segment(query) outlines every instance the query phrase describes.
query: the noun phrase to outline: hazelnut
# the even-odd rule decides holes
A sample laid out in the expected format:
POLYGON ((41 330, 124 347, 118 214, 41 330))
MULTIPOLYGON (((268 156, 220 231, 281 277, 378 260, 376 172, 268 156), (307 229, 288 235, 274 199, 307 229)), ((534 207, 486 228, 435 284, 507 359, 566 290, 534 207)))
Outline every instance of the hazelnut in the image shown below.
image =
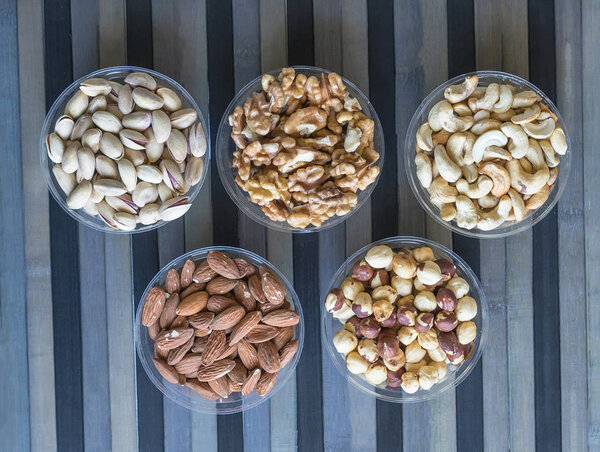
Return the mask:
POLYGON ((352 309, 357 318, 365 318, 369 316, 373 313, 373 305, 371 297, 367 292, 362 292, 357 295, 352 304, 352 309))
POLYGON ((442 361, 443 362, 433 362, 428 364, 428 366, 434 367, 436 369, 437 373, 437 378, 438 382, 445 378, 448 372, 446 363, 442 361))
POLYGON ((374 276, 374 271, 372 267, 363 259, 356 262, 354 265, 352 272, 352 278, 356 279, 356 280, 365 282, 370 280, 374 276))
POLYGON ((356 348, 358 344, 358 340, 356 336, 350 332, 344 329, 342 329, 335 334, 333 338, 333 343, 337 351, 342 354, 346 354, 352 351, 356 348))
POLYGON ((384 321, 391 316, 395 308, 387 299, 381 299, 374 302, 372 306, 373 314, 374 318, 379 322, 383 322, 384 321))
POLYGON ((461 344, 467 344, 471 343, 475 339, 476 335, 477 328, 475 323, 471 321, 467 321, 458 325, 456 329, 456 333, 458 340, 461 344))
POLYGON ((338 288, 333 288, 330 293, 326 296, 325 303, 326 310, 330 313, 336 312, 343 307, 344 301, 344 297, 342 291, 338 288))
POLYGON ((437 303, 436 298, 432 291, 424 290, 419 292, 416 296, 414 300, 414 306, 420 311, 425 312, 429 312, 434 311, 437 307, 437 303))
POLYGON ((470 288, 468 283, 462 278, 458 276, 455 276, 446 283, 445 287, 453 292, 456 298, 459 299, 463 297, 468 294, 470 288))
POLYGON ((460 344, 454 332, 443 332, 439 334, 438 339, 440 346, 445 353, 450 357, 457 355, 461 353, 461 351, 464 356, 464 352, 462 344, 460 344))
POLYGON ((385 359, 383 360, 384 364, 388 369, 389 370, 393 371, 397 371, 402 368, 405 364, 405 357, 404 353, 400 348, 399 351, 397 355, 389 359, 385 359))
POLYGON ((391 265, 394 254, 392 250, 389 246, 385 245, 378 245, 371 248, 367 253, 365 257, 366 262, 372 267, 376 269, 380 269, 387 268, 391 265))
POLYGON ((456 267, 452 262, 445 258, 441 258, 434 261, 439 267, 441 271, 443 280, 446 281, 450 279, 455 275, 456 271, 456 267))
POLYGON ((392 266, 394 273, 402 278, 407 279, 412 279, 415 275, 415 273, 417 266, 415 259, 409 254, 403 253, 398 253, 393 257, 392 266))
POLYGON ((368 317, 361 320, 359 326, 359 330, 360 334, 366 338, 372 339, 376 338, 379 334, 381 328, 378 322, 372 317, 368 317))
POLYGON ((370 365, 365 372, 366 380, 370 383, 374 385, 378 385, 386 381, 387 377, 387 369, 383 363, 377 362, 370 365))
POLYGON ((358 342, 358 346, 357 350, 361 357, 367 361, 372 363, 378 360, 379 356, 377 344, 374 339, 362 339, 358 342))
POLYGON ((350 300, 346 299, 345 298, 342 308, 341 308, 333 313, 332 316, 337 319, 342 323, 344 323, 350 318, 354 316, 354 312, 352 311, 351 304, 350 300))
POLYGON ((427 363, 426 359, 423 359, 415 363, 406 363, 405 367, 406 371, 416 372, 422 367, 426 365, 427 365, 427 363))
POLYGON ((425 390, 429 390, 433 385, 437 383, 438 379, 438 374, 436 368, 432 366, 427 365, 420 367, 417 373, 420 387, 425 390))
POLYGON ((415 324, 417 313, 418 312, 416 308, 412 306, 403 306, 398 308, 397 313, 397 324, 405 326, 414 326, 415 324))
POLYGON ((353 301, 358 294, 364 291, 364 287, 362 283, 350 277, 346 277, 341 284, 341 289, 345 297, 350 300, 353 301))
POLYGON ((458 300, 455 312, 456 312, 456 316, 459 321, 468 321, 472 319, 476 316, 477 312, 477 303, 472 297, 468 296, 464 296, 458 300))
POLYGON ((456 296, 454 294, 450 289, 444 288, 440 288, 437 292, 436 297, 437 305, 443 310, 448 311, 452 311, 456 308, 457 302, 456 296))
POLYGON ((416 273, 417 279, 425 285, 430 286, 434 286, 439 283, 442 279, 442 275, 439 265, 432 261, 425 261, 427 262, 420 263, 417 269, 416 273))
POLYGON ((401 381, 401 386, 404 391, 410 394, 417 392, 419 388, 419 384, 417 376, 414 372, 406 371, 401 377, 402 383, 401 381))
POLYGON ((402 326, 397 332, 397 336, 400 342, 405 345, 408 345, 414 341, 418 337, 418 333, 413 326, 402 326))
POLYGON ((362 334, 360 333, 359 328, 360 319, 355 316, 349 318, 344 325, 344 329, 354 334, 358 339, 362 339, 362 334))
POLYGON ((418 292, 425 290, 428 290, 429 286, 424 285, 423 283, 416 278, 413 281, 414 290, 415 290, 418 292))
POLYGON ((409 306, 413 305, 415 296, 411 294, 409 295, 408 295, 398 299, 396 303, 399 306, 409 306))
POLYGON ((467 353, 467 348, 465 345, 459 344, 459 348, 457 352, 447 356, 451 364, 457 365, 464 361, 466 359, 467 353))
POLYGON ((388 369, 386 383, 388 387, 396 388, 401 386, 402 381, 401 377, 405 372, 405 370, 401 368, 400 369, 395 371, 391 371, 388 366, 388 369))
POLYGON ((426 354, 426 350, 421 347, 417 341, 414 341, 405 347, 405 358, 407 363, 414 363, 419 361, 424 358, 425 354, 426 354))
POLYGON ((373 300, 379 300, 383 299, 387 300, 391 303, 394 303, 397 297, 397 293, 391 286, 387 285, 383 285, 373 289, 371 296, 372 296, 373 300))
POLYGON ((432 328, 434 320, 434 315, 431 313, 425 312, 427 313, 422 313, 417 316, 415 323, 415 328, 417 332, 421 333, 429 330, 432 328))
POLYGON ((439 347, 438 337, 437 332, 433 329, 424 332, 420 332, 418 335, 417 340, 419 344, 423 348, 427 350, 433 350, 439 347))
POLYGON ((373 278, 371 279, 369 283, 371 288, 375 288, 384 285, 388 285, 389 283, 389 272, 384 269, 376 269, 373 278))
POLYGON ((435 322, 435 326, 442 332, 449 332, 455 329, 458 324, 457 318, 454 312, 445 311, 441 311, 436 314, 435 322))
POLYGON ((399 341, 395 333, 392 329, 386 328, 381 331, 381 332, 377 339, 377 346, 378 354, 384 359, 391 359, 397 356, 401 350, 400 351, 399 341))
POLYGON ((413 286, 412 279, 405 279, 398 276, 393 276, 392 279, 391 284, 393 288, 399 296, 404 297, 410 295, 412 291, 413 286))
POLYGON ((436 348, 428 350, 427 353, 429 357, 430 358, 435 362, 443 362, 445 361, 447 357, 445 353, 441 348, 439 345, 439 339, 438 341, 438 345, 436 348))
POLYGON ((426 261, 433 260, 435 259, 434 253, 430 247, 420 247, 412 250, 412 253, 415 260, 419 263, 426 261))
POLYGON ((347 368, 351 373, 355 374, 359 374, 364 373, 367 369, 369 365, 367 361, 361 357, 359 353, 355 351, 349 353, 346 357, 346 364, 347 368))

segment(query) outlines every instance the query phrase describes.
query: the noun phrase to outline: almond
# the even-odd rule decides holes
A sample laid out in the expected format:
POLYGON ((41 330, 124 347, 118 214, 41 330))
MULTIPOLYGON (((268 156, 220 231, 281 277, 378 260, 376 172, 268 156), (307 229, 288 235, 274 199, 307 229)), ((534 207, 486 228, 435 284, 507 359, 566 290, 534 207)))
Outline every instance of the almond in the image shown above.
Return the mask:
POLYGON ((173 328, 175 329, 166 330, 162 331, 158 336, 155 343, 160 349, 165 350, 170 350, 178 347, 184 344, 192 337, 194 330, 191 328, 173 328))
POLYGON ((227 379, 228 377, 229 390, 232 392, 241 392, 242 390, 243 385, 241 383, 237 383, 231 380, 231 379, 228 374, 227 379))
POLYGON ((179 292, 181 288, 180 283, 180 279, 178 271, 175 269, 170 269, 167 274, 164 285, 165 289, 167 293, 171 294, 175 292, 179 292))
POLYGON ((177 315, 189 316, 195 314, 199 312, 206 307, 208 299, 208 293, 204 291, 200 291, 192 294, 183 299, 179 304, 176 310, 177 315))
POLYGON ((148 327, 147 328, 149 337, 153 340, 155 340, 159 333, 161 329, 159 322, 154 322, 153 324, 148 327))
POLYGON ((262 314, 258 311, 253 311, 248 313, 240 320, 238 324, 234 326, 230 334, 229 339, 229 344, 235 344, 241 340, 244 337, 259 323, 262 318, 262 314))
POLYGON ((204 382, 200 382, 196 379, 190 379, 185 382, 185 386, 189 387, 195 391, 203 397, 212 400, 216 400, 221 397, 213 391, 208 384, 204 382))
POLYGON ((213 363, 223 352, 227 347, 226 340, 226 336, 224 331, 216 331, 211 334, 208 337, 207 343, 202 355, 202 364, 209 365, 213 363))
POLYGON ((279 354, 280 356, 280 364, 282 368, 287 365, 297 352, 299 347, 299 340, 292 340, 285 345, 281 350, 279 354))
POLYGON ((207 382, 208 384, 213 391, 218 394, 222 398, 228 398, 231 392, 229 386, 229 381, 226 376, 221 377, 207 382))
POLYGON ((181 270, 180 279, 181 288, 184 289, 188 287, 193 281, 193 276, 196 266, 194 262, 190 259, 187 259, 183 266, 181 270))
POLYGON ((182 374, 188 375, 190 374, 195 375, 198 370, 202 364, 202 358, 203 358, 201 354, 195 354, 191 353, 186 355, 174 366, 177 371, 182 374))
POLYGON ((248 284, 249 290, 252 296, 257 302, 261 303, 265 303, 266 299, 263 290, 262 291, 261 277, 257 275, 252 275, 248 280, 248 284))
POLYGON ((283 302, 286 295, 286 290, 282 283, 272 273, 268 271, 263 271, 261 278, 262 291, 263 290, 266 300, 271 302, 274 304, 279 304, 283 302))
POLYGON ((281 369, 280 357, 275 346, 269 341, 262 343, 258 344, 258 348, 257 350, 260 367, 264 369, 266 372, 273 373, 277 372, 281 369))
POLYGON ((173 293, 166 301, 158 322, 161 328, 169 328, 177 316, 176 309, 180 301, 178 293, 173 293))
POLYGON ((158 347, 155 341, 154 346, 155 357, 163 360, 166 362, 168 355, 168 350, 164 350, 158 347))
POLYGON ((192 336, 186 343, 179 347, 175 349, 169 350, 167 357, 167 363, 172 366, 177 364, 186 354, 191 349, 194 342, 194 337, 192 336))
POLYGON ((223 376, 229 373, 235 366, 235 362, 232 360, 225 359, 223 360, 217 361, 210 365, 201 367, 199 371, 197 377, 199 381, 210 381, 223 376))
POLYGON ((270 302, 266 302, 262 304, 261 304, 259 308, 262 314, 264 315, 268 314, 268 313, 279 309, 283 309, 283 308, 286 304, 286 302, 289 309, 289 304, 287 300, 282 303, 274 304, 270 302))
POLYGON ((209 335, 202 337, 196 337, 194 340, 193 347, 192 345, 191 351, 194 353, 202 353, 204 350, 206 346, 208 339, 209 335))
POLYGON ((268 341, 274 338, 278 334, 279 330, 277 327, 262 324, 258 324, 251 332, 246 335, 246 340, 251 343, 260 343, 268 341))
POLYGON ((256 272, 256 268, 252 264, 241 258, 234 258, 234 261, 236 264, 240 273, 240 278, 245 278, 252 275, 256 272))
POLYGON ((180 297, 181 299, 185 298, 193 293, 197 292, 204 289, 205 288, 205 284, 204 283, 200 283, 192 282, 189 286, 180 293, 180 297))
POLYGON ((297 325, 299 323, 300 317, 298 313, 291 310, 280 309, 270 312, 263 317, 262 322, 268 325, 278 327, 285 327, 297 325))
POLYGON ((258 357, 256 349, 253 345, 246 340, 242 339, 237 344, 239 358, 247 369, 252 369, 258 367, 258 357))
POLYGON ((263 373, 258 382, 255 389, 258 395, 263 396, 269 393, 273 388, 275 384, 277 377, 278 373, 263 373))
POLYGON ((211 295, 218 294, 224 294, 231 291, 237 284, 238 280, 229 279, 222 276, 218 276, 213 279, 209 281, 206 287, 206 291, 211 295))
POLYGON ((188 324, 187 317, 183 316, 177 316, 173 322, 171 324, 169 328, 171 329, 178 328, 187 328, 188 324))
POLYGON ((218 274, 226 278, 231 279, 238 279, 241 277, 240 272, 237 265, 232 258, 229 257, 220 251, 211 251, 207 257, 207 262, 210 268, 218 274))
POLYGON ((165 303, 165 292, 159 287, 154 287, 149 290, 145 298, 142 314, 142 325, 149 326, 157 321, 161 314, 165 303))
POLYGON ((234 306, 238 306, 238 303, 232 298, 228 296, 220 295, 212 295, 208 300, 207 307, 208 311, 215 313, 219 313, 230 307, 234 306))
POLYGON ((211 269, 206 260, 197 265, 192 278, 194 282, 199 283, 206 283, 208 282, 217 276, 217 273, 211 269))
POLYGON ((242 306, 236 305, 238 306, 233 306, 226 309, 217 315, 212 321, 210 326, 214 331, 219 330, 226 330, 235 326, 243 318, 245 314, 245 310, 242 306))
POLYGON ((233 288, 233 293, 237 301, 243 305, 247 311, 252 311, 256 309, 256 301, 250 292, 247 282, 243 280, 239 280, 238 284, 233 288))
POLYGON ((194 330, 194 336, 202 338, 202 337, 206 337, 212 333, 212 329, 210 327, 208 328, 202 329, 198 329, 194 330))
POLYGON ((238 354, 237 349, 237 344, 233 344, 235 345, 229 345, 222 353, 217 359, 217 360, 226 359, 234 359, 236 358, 238 354))
POLYGON ((277 334, 272 340, 273 343, 277 349, 277 350, 281 350, 287 343, 293 339, 295 332, 294 327, 285 327, 281 328, 277 334))
POLYGON ((204 311, 195 314, 188 317, 188 321, 189 325, 196 329, 204 329, 209 328, 211 323, 214 318, 215 314, 211 312, 204 311))
POLYGON ((257 368, 250 371, 247 377, 243 383, 242 390, 242 395, 247 396, 252 393, 255 389, 258 382, 261 377, 261 370, 257 368))
POLYGON ((157 358, 153 358, 154 365, 161 375, 169 382, 173 384, 181 384, 182 380, 181 376, 179 374, 174 367, 168 364, 164 360, 157 358))
POLYGON ((239 358, 235 360, 236 365, 228 375, 229 378, 234 382, 239 384, 243 384, 246 379, 247 375, 247 370, 239 358))

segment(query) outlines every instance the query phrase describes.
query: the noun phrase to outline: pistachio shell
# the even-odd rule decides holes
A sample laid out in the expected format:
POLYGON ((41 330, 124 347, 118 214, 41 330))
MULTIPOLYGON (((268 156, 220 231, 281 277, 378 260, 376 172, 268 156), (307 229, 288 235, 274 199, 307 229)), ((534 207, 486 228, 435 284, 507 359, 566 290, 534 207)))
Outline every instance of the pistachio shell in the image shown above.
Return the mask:
POLYGON ((128 129, 123 129, 119 132, 119 136, 123 145, 129 148, 137 150, 141 150, 145 149, 146 144, 148 140, 143 134, 137 131, 128 129))
POLYGON ((167 159, 163 159, 160 163, 160 168, 162 172, 163 176, 163 181, 169 189, 181 194, 184 193, 183 189, 184 181, 179 169, 176 164, 172 161, 167 159))
POLYGON ((65 140, 69 138, 73 129, 74 125, 74 121, 70 116, 66 115, 61 115, 58 119, 55 124, 54 132, 62 139, 65 140))
POLYGON ((76 179, 74 174, 66 173, 62 168, 60 164, 55 164, 52 170, 55 178, 58 184, 67 197, 77 185, 76 179))
POLYGON ((114 214, 114 219, 115 223, 119 229, 129 231, 135 229, 136 225, 136 218, 132 214, 124 212, 118 212, 114 214))
POLYGON ((118 196, 109 196, 105 197, 106 202, 114 209, 117 211, 124 212, 132 214, 137 214, 139 209, 137 205, 133 201, 129 194, 123 194, 118 196))
POLYGON ((62 161, 65 149, 65 144, 64 142, 57 133, 54 132, 46 136, 46 146, 48 155, 51 160, 55 163, 61 163, 62 161))
POLYGON ((106 201, 103 201, 97 204, 98 214, 100 217, 106 224, 115 229, 119 229, 114 219, 115 212, 113 208, 108 205, 106 201))
POLYGON ((124 153, 124 149, 123 145, 120 140, 116 136, 111 133, 105 132, 102 136, 100 142, 100 151, 109 157, 115 160, 122 158, 124 153))
POLYGON ((202 157, 196 157, 190 156, 187 161, 184 175, 184 179, 187 184, 192 186, 197 184, 201 179, 203 174, 204 168, 204 163, 202 157))
POLYGON ((70 173, 75 173, 78 168, 78 164, 77 153, 81 146, 79 142, 73 140, 67 147, 64 152, 62 160, 62 168, 65 172, 70 173))
POLYGON ((141 224, 148 225, 153 224, 160 220, 159 211, 159 205, 154 203, 149 203, 139 210, 138 217, 141 224))
POLYGON ((120 120, 122 120, 123 116, 123 115, 119 109, 117 104, 108 104, 106 110, 107 112, 111 113, 120 120))
POLYGON ((156 185, 143 181, 138 183, 133 191, 132 195, 132 199, 137 206, 142 207, 149 203, 153 203, 158 197, 158 193, 156 185))
POLYGON ((102 131, 97 128, 93 128, 86 130, 83 134, 81 138, 81 142, 83 146, 90 148, 94 153, 98 152, 100 146, 100 142, 102 135, 102 131))
POLYGON ((122 86, 119 90, 118 95, 118 109, 123 115, 127 115, 133 112, 134 107, 134 103, 132 95, 132 91, 130 86, 126 84, 122 86))
POLYGON ((172 127, 178 129, 184 129, 194 124, 197 119, 197 113, 194 109, 188 108, 179 110, 171 114, 170 119, 172 127))
POLYGON ((84 180, 76 187, 72 191, 67 198, 66 203, 69 208, 75 210, 80 209, 84 207, 88 201, 91 195, 92 189, 92 185, 90 181, 84 180))
POLYGON ((161 200, 163 202, 176 196, 176 193, 169 188, 164 182, 162 182, 158 185, 158 191, 159 197, 161 200))
POLYGON ((90 115, 88 114, 84 114, 78 118, 78 119, 75 123, 70 136, 70 140, 81 140, 84 133, 88 130, 93 127, 94 124, 90 115))
POLYGON ((87 113, 92 114, 97 111, 101 110, 105 110, 107 107, 108 103, 105 95, 98 95, 90 100, 89 103, 87 110, 86 109, 87 113))
POLYGON ((164 87, 160 87, 156 90, 156 94, 163 99, 164 103, 164 109, 169 112, 173 112, 178 110, 181 108, 182 104, 180 97, 178 96, 176 92, 169 88, 164 87))
POLYGON ((202 157, 206 153, 207 145, 206 137, 201 123, 197 123, 189 128, 187 137, 189 150, 193 156, 198 157, 202 157))
POLYGON ((113 81, 109 81, 109 85, 111 86, 111 90, 109 94, 108 95, 108 100, 115 103, 118 101, 118 93, 122 85, 120 83, 113 81))
POLYGON ((78 169, 80 173, 82 178, 87 180, 91 180, 95 172, 95 156, 92 150, 86 147, 83 147, 77 151, 78 169))
MULTIPOLYGON (((90 199, 91 200, 96 204, 101 202, 105 199, 104 195, 100 193, 93 189, 92 188, 92 193, 90 199)), ((93 181, 92 184, 93 186, 93 181)))
POLYGON ((161 158, 164 151, 164 144, 157 141, 153 132, 152 128, 148 128, 144 133, 148 140, 145 151, 149 162, 153 163, 157 161, 161 158))
POLYGON ((137 86, 132 92, 134 103, 143 109, 150 110, 155 110, 161 108, 163 105, 163 100, 158 96, 145 88, 137 86))
POLYGON ((125 158, 121 158, 117 163, 119 173, 121 180, 125 186, 128 192, 132 192, 135 188, 137 184, 137 180, 136 169, 132 162, 125 158))
POLYGON ((118 179, 119 175, 117 165, 115 161, 104 155, 97 155, 96 158, 96 170, 99 175, 103 178, 118 179))
POLYGON ((172 157, 175 162, 180 162, 184 161, 187 155, 187 142, 186 138, 180 130, 173 129, 166 143, 172 157))
POLYGON ((110 93, 111 87, 108 81, 104 79, 100 78, 91 78, 84 81, 80 84, 80 90, 88 96, 93 97, 100 95, 106 95, 110 93))
POLYGON ((126 189, 125 185, 121 182, 113 179, 99 179, 94 182, 93 188, 99 193, 105 196, 117 196, 126 193, 126 189))
POLYGON ((133 149, 125 147, 125 152, 124 156, 133 163, 136 167, 145 163, 146 158, 143 151, 133 149))
POLYGON ((163 179, 163 175, 160 169, 159 170, 156 166, 143 164, 137 167, 137 176, 140 180, 148 182, 155 184, 159 184, 163 179))
POLYGON ((167 221, 171 221, 182 216, 188 211, 191 206, 188 202, 188 197, 177 197, 168 200, 162 204, 159 210, 159 215, 161 220, 167 221))
POLYGON ((70 116, 71 118, 76 119, 84 113, 88 107, 89 99, 87 95, 81 91, 77 91, 73 96, 67 103, 65 107, 65 114, 70 116))
POLYGON ((154 91, 157 86, 155 79, 150 75, 146 73, 142 72, 132 72, 125 78, 124 82, 134 87, 143 87, 149 90, 154 91))
POLYGON ((171 133, 171 122, 168 115, 164 111, 159 109, 152 112, 152 127, 154 135, 158 143, 165 143, 169 137, 171 133))
POLYGON ((98 211, 97 204, 90 198, 84 206, 83 209, 89 214, 93 216, 98 215, 98 211))
POLYGON ((142 132, 152 125, 152 113, 144 111, 140 111, 138 112, 134 112, 123 117, 122 119, 122 123, 125 128, 142 132))
POLYGON ((117 133, 122 129, 122 124, 118 117, 112 113, 108 111, 96 111, 92 116, 92 120, 97 127, 106 132, 117 133))

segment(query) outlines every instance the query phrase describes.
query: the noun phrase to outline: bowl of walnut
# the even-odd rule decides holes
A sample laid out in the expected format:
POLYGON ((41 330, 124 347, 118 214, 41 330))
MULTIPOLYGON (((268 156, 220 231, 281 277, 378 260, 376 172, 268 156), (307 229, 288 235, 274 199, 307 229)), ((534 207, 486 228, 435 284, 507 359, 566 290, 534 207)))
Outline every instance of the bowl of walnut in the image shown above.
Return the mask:
POLYGON ((230 247, 209 247, 184 254, 164 267, 147 286, 137 310, 135 329, 136 348, 141 362, 149 378, 163 394, 184 407, 200 412, 214 414, 229 414, 244 411, 264 402, 282 387, 294 372, 302 350, 304 331, 302 311, 298 298, 291 284, 275 267, 263 258, 246 250, 230 247))
POLYGON ((375 242, 357 251, 341 266, 330 283, 330 289, 321 308, 323 341, 335 365, 348 381, 362 391, 378 399, 398 403, 420 402, 431 399, 456 386, 466 378, 478 362, 485 346, 488 320, 486 296, 476 275, 460 257, 447 248, 430 240, 413 237, 392 237, 375 242))
POLYGON ((228 107, 221 121, 216 140, 217 164, 221 180, 228 194, 243 212, 259 223, 276 230, 291 232, 309 232, 331 227, 342 222, 368 199, 378 180, 384 155, 383 133, 377 114, 366 96, 354 84, 335 73, 323 69, 305 66, 296 66, 270 72, 256 78, 239 91, 228 107))
POLYGON ((557 203, 567 184, 572 152, 571 140, 559 111, 549 98, 538 88, 527 80, 508 73, 493 71, 481 71, 456 77, 439 86, 421 103, 410 123, 405 141, 405 165, 410 186, 422 207, 439 223, 457 233, 478 238, 496 238, 518 233, 531 227, 544 218, 557 203))

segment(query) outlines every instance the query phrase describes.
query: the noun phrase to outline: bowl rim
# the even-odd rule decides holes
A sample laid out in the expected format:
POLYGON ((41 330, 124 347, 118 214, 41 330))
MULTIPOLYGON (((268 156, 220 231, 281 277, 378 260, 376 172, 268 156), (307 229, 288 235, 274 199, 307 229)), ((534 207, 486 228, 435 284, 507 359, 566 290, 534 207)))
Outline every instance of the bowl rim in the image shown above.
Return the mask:
POLYGON ((295 372, 303 350, 305 332, 303 311, 300 300, 292 284, 278 268, 265 258, 251 251, 242 248, 229 246, 208 246, 189 251, 175 258, 161 268, 154 276, 144 290, 135 309, 134 326, 134 338, 136 353, 147 376, 156 389, 175 403, 188 409, 199 413, 222 415, 238 413, 251 409, 263 403, 279 391, 288 381, 295 372), (142 334, 147 334, 146 329, 141 323, 141 316, 145 298, 149 290, 172 268, 179 268, 188 258, 194 260, 205 259, 207 254, 212 251, 218 251, 236 253, 268 267, 284 284, 288 293, 287 297, 293 302, 294 310, 300 315, 300 320, 296 328, 296 333, 299 344, 298 350, 293 358, 284 368, 286 372, 282 379, 278 377, 274 388, 267 394, 245 405, 242 401, 233 406, 220 409, 218 407, 222 402, 214 402, 206 399, 207 408, 197 406, 192 403, 190 398, 181 393, 179 386, 166 383, 175 387, 175 392, 181 396, 182 400, 177 399, 175 395, 161 388, 163 378, 158 375, 150 361, 144 354, 143 350, 142 334))
POLYGON ((198 119, 202 125, 205 134, 207 145, 206 151, 203 157, 204 163, 203 175, 201 181, 190 189, 184 196, 189 197, 189 204, 193 204, 207 178, 210 167, 211 145, 209 125, 201 109, 193 97, 181 84, 165 74, 148 68, 137 66, 118 65, 101 68, 82 76, 68 85, 54 101, 47 112, 40 132, 39 151, 39 160, 47 187, 57 204, 72 218, 79 223, 98 231, 111 234, 122 235, 129 235, 148 232, 159 228, 170 222, 162 220, 150 225, 144 225, 138 224, 135 229, 129 231, 111 228, 107 225, 99 225, 90 220, 95 218, 82 209, 76 211, 69 208, 62 198, 51 173, 50 164, 55 165, 47 156, 45 140, 47 134, 52 133, 53 123, 58 117, 58 106, 68 97, 73 94, 83 81, 93 77, 102 77, 112 72, 137 71, 145 72, 155 77, 166 80, 171 86, 177 90, 197 113, 198 119))
POLYGON ((501 71, 486 70, 465 73, 454 77, 441 84, 431 91, 419 105, 415 111, 408 126, 404 142, 404 160, 406 173, 412 192, 421 206, 435 221, 453 232, 469 237, 481 239, 490 239, 507 237, 530 229, 548 215, 560 199, 567 185, 571 169, 572 141, 563 117, 557 107, 545 93, 530 81, 517 75, 501 71), (519 222, 499 227, 489 231, 484 231, 476 229, 470 230, 458 227, 452 221, 448 222, 442 219, 437 208, 426 199, 421 192, 422 188, 411 168, 413 164, 414 149, 410 149, 412 138, 417 129, 420 117, 428 106, 449 86, 457 83, 472 75, 476 75, 481 79, 492 78, 499 78, 531 89, 541 96, 542 100, 558 118, 558 122, 561 126, 564 132, 568 147, 567 153, 561 157, 560 169, 555 189, 556 193, 552 199, 548 200, 530 216, 519 222), (540 212, 535 218, 531 219, 538 210, 540 212))
POLYGON ((229 149, 231 141, 228 133, 224 138, 225 128, 230 127, 228 123, 228 117, 237 105, 242 105, 245 100, 251 93, 256 91, 253 87, 261 81, 263 75, 269 74, 277 76, 283 68, 293 68, 296 72, 309 71, 328 74, 336 71, 307 65, 293 65, 271 70, 263 73, 250 81, 237 91, 225 110, 218 127, 215 143, 215 157, 220 180, 230 198, 236 205, 240 211, 261 225, 277 231, 303 234, 322 231, 343 223, 369 200, 380 179, 385 157, 385 142, 382 126, 375 108, 363 91, 346 78, 341 75, 344 84, 356 92, 363 112, 367 110, 373 115, 368 117, 375 122, 374 137, 381 136, 376 149, 380 156, 376 163, 380 168, 380 172, 374 182, 364 190, 360 190, 365 195, 348 214, 341 216, 335 216, 327 220, 319 227, 308 227, 303 229, 290 227, 287 222, 277 222, 270 219, 262 212, 257 204, 251 203, 246 195, 242 200, 237 194, 235 181, 226 175, 227 168, 221 163, 221 154, 229 149), (226 146, 223 141, 227 142, 226 146))
MULTIPOLYGON (((463 362, 459 369, 463 369, 458 377, 451 379, 448 384, 433 391, 420 390, 413 394, 398 392, 403 396, 395 397, 377 392, 374 385, 367 387, 358 381, 359 376, 352 375, 341 363, 339 359, 340 354, 333 347, 333 337, 328 337, 326 324, 331 318, 331 314, 326 310, 323 302, 321 302, 321 336, 327 350, 329 358, 333 361, 335 366, 343 377, 362 392, 377 399, 394 403, 418 403, 428 401, 435 398, 451 389, 455 388, 467 378, 478 364, 487 345, 489 322, 489 311, 488 302, 481 282, 468 264, 456 253, 447 247, 430 239, 413 236, 394 236, 375 241, 362 247, 345 260, 330 280, 327 293, 334 287, 334 283, 342 276, 346 276, 346 268, 365 254, 371 248, 376 245, 401 246, 430 246, 434 252, 441 251, 451 256, 458 270, 460 266, 460 277, 468 281, 470 286, 469 295, 473 297, 477 296, 478 317, 480 317, 481 325, 478 332, 479 344, 467 361, 463 362)), ((455 376, 455 371, 450 375, 455 376)))

